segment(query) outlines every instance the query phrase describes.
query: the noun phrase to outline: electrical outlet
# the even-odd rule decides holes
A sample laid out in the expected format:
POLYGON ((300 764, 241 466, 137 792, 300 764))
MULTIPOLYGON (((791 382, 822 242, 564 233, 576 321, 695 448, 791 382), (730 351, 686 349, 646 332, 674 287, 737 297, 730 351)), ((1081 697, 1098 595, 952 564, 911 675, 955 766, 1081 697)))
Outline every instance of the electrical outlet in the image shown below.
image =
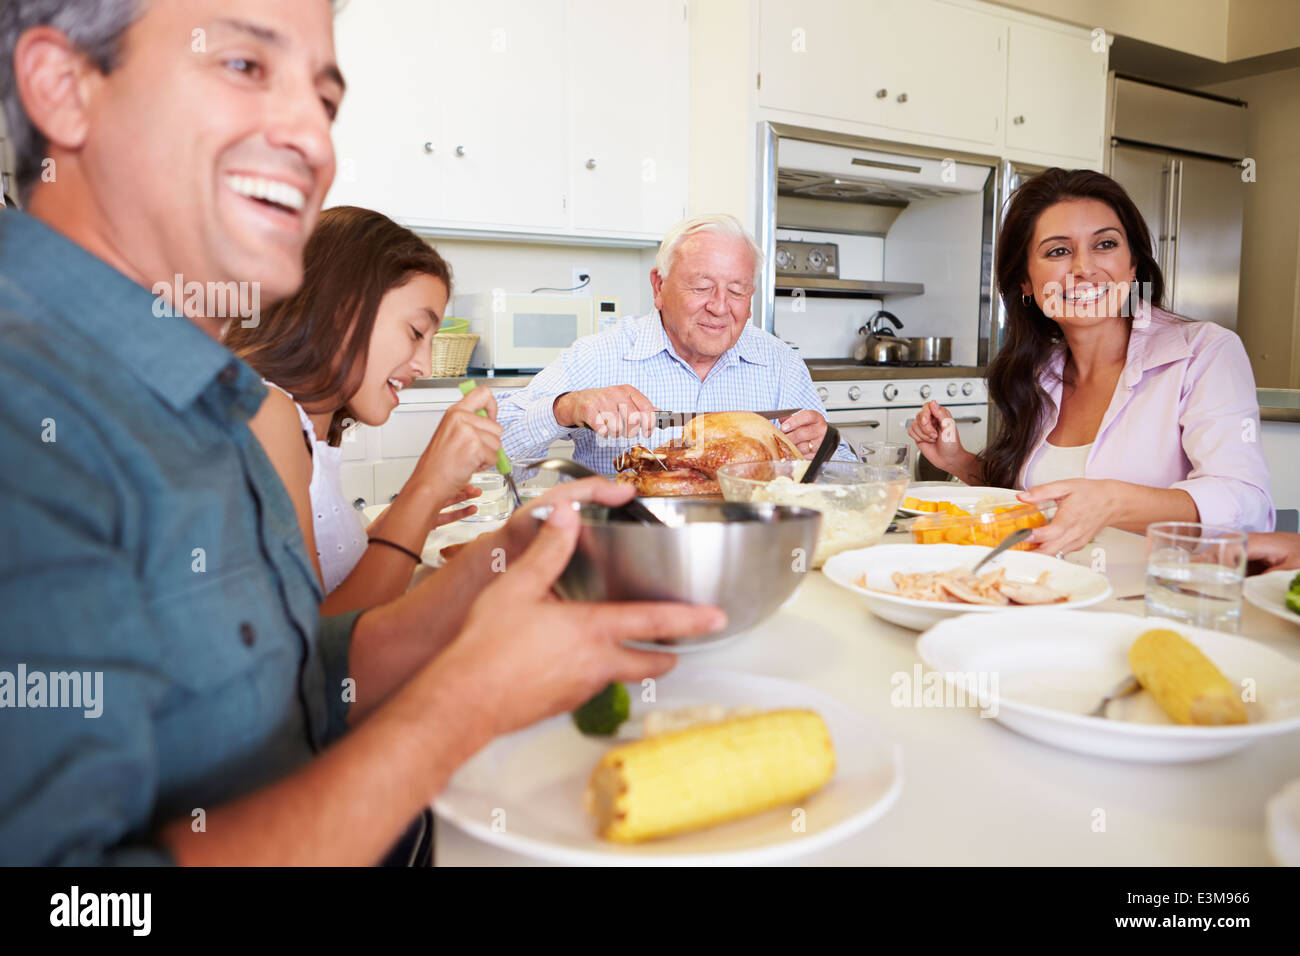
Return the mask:
POLYGON ((584 294, 590 294, 590 282, 584 283, 583 276, 591 277, 591 270, 586 267, 573 267, 571 278, 571 286, 577 291, 584 294), (585 286, 580 291, 576 288, 581 285, 585 286))

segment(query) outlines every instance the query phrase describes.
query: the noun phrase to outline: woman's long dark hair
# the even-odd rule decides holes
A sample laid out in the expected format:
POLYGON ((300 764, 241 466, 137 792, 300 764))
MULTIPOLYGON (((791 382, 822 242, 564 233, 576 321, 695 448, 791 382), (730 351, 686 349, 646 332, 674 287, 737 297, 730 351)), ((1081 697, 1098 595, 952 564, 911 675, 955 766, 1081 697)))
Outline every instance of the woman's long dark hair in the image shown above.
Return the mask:
POLYGON ((349 411, 345 402, 355 393, 364 374, 371 334, 379 304, 387 292, 408 282, 416 273, 442 278, 451 294, 452 276, 448 263, 419 236, 377 212, 348 205, 324 210, 304 248, 304 281, 296 293, 264 310, 257 325, 246 329, 241 322, 232 322, 223 341, 266 379, 288 391, 309 413, 341 396, 347 396, 331 420, 327 441, 338 446, 349 411))
MULTIPOLYGON (((1153 254, 1150 233, 1140 212, 1121 185, 1108 176, 1089 170, 1048 169, 1023 183, 1010 198, 999 237, 996 258, 996 279, 1007 317, 1004 339, 987 372, 989 394, 1001 417, 996 435, 979 455, 986 485, 1013 488, 1040 430, 1049 398, 1039 384, 1039 375, 1064 337, 1058 324, 1042 312, 1035 300, 1023 303, 1021 287, 1028 279, 1029 251, 1039 216, 1049 207, 1065 200, 1094 199, 1107 203, 1117 215, 1136 263, 1136 283, 1129 295, 1132 304, 1140 294, 1145 308, 1162 304, 1163 278, 1153 254)), ((1138 310, 1130 305, 1129 318, 1138 310)))

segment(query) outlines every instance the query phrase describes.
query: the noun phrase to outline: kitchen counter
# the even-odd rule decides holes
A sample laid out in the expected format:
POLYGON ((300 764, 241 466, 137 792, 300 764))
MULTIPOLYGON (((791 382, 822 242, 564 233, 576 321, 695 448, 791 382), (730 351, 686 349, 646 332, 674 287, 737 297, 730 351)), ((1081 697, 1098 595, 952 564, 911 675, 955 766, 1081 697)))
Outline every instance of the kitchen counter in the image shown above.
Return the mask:
POLYGON ((1300 422, 1300 389, 1266 389, 1256 389, 1261 411, 1261 418, 1265 421, 1290 422, 1300 422))
MULTIPOLYGON (((983 378, 988 370, 984 367, 966 366, 917 367, 895 367, 863 366, 847 360, 821 360, 807 363, 813 381, 895 380, 941 378, 983 378)), ((1300 422, 1300 389, 1257 389, 1262 421, 1300 422)), ((475 376, 474 380, 496 389, 509 390, 524 388, 531 382, 533 376, 526 374, 496 376, 475 376)), ((470 376, 415 379, 408 388, 413 389, 455 389, 470 376)), ((426 400, 412 395, 418 401, 426 400)))
MULTIPOLYGON (((812 379, 817 381, 881 380, 943 378, 983 378, 986 371, 984 367, 950 366, 920 367, 897 367, 863 366, 850 361, 822 360, 807 363, 812 379)), ((414 380, 408 388, 435 389, 457 388, 461 382, 473 377, 475 381, 500 389, 516 389, 526 387, 534 377, 525 373, 495 377, 484 376, 440 377, 414 380)))
MULTIPOLYGON (((891 707, 891 676, 920 665, 914 646, 918 634, 875 618, 856 596, 836 586, 819 572, 812 572, 786 607, 741 638, 720 648, 681 656, 678 672, 722 668, 800 682, 834 696, 880 726, 902 745, 903 789, 896 803, 879 821, 831 848, 794 859, 794 865, 1103 865, 1252 866, 1272 863, 1266 847, 1264 804, 1300 773, 1300 734, 1279 735, 1222 758, 1184 764, 1140 764, 1086 756, 1030 740, 969 709, 891 707), (1106 832, 1092 830, 1098 808, 1105 810, 1106 832)), ((439 820, 435 861, 440 865, 537 865, 537 860, 493 847, 439 820)), ((1144 538, 1109 528, 1098 537, 1116 596, 1141 592, 1144 574, 1144 538)), ((1300 661, 1300 628, 1266 614, 1247 602, 1243 605, 1242 633, 1300 661)), ((1142 615, 1142 603, 1110 598, 1092 610, 1142 615)), ((1092 550, 1077 552, 1070 560, 1087 566, 1092 550)))

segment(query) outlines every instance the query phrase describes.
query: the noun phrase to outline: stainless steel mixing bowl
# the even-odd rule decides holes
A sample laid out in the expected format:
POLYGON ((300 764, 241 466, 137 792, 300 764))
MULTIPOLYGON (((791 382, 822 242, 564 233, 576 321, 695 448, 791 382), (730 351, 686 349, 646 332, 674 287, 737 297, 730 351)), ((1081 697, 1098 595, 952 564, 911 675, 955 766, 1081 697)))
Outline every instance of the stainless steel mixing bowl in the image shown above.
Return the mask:
MULTIPOLYGON (((719 606, 728 614, 728 627, 723 632, 648 644, 631 643, 657 650, 685 651, 702 648, 758 624, 777 610, 794 592, 812 565, 822 515, 814 509, 762 503, 743 503, 696 499, 644 498, 639 499, 666 523, 660 527, 611 518, 607 507, 585 503, 580 509, 582 526, 574 555, 555 587, 564 598, 576 601, 624 601, 667 600, 719 606)), ((544 520, 547 509, 534 510, 534 516, 544 520)))

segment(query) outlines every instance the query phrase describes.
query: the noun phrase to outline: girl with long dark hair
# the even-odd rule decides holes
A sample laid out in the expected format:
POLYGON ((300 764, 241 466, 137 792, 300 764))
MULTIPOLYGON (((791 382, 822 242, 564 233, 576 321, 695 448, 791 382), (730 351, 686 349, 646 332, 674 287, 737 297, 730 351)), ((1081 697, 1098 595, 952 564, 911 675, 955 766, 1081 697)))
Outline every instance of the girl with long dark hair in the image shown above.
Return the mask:
POLYGON ((978 456, 962 448, 950 413, 936 402, 925 405, 908 429, 926 459, 969 484, 1025 489, 1018 497, 1025 502, 1057 501, 1056 517, 1031 538, 1040 550, 1061 555, 1079 549, 1106 525, 1139 532, 1155 521, 1197 521, 1255 531, 1270 531, 1275 521, 1267 468, 1259 442, 1259 411, 1249 359, 1237 335, 1213 323, 1188 321, 1162 309, 1163 278, 1152 253, 1151 236, 1137 207, 1116 181, 1095 171, 1052 168, 1025 182, 1010 199, 996 255, 997 285, 1008 315, 1004 339, 988 370, 989 395, 1000 413, 999 429, 978 456))
POLYGON ((395 502, 367 529, 343 494, 340 482, 341 443, 350 424, 382 425, 399 403, 400 390, 431 370, 431 341, 445 312, 452 284, 450 267, 426 241, 379 213, 355 207, 336 207, 323 211, 304 251, 304 281, 296 293, 265 311, 255 323, 232 322, 224 337, 227 345, 265 378, 269 393, 250 425, 289 492, 326 595, 321 613, 334 614, 381 603, 403 594, 430 529, 472 511, 472 506, 440 515, 442 509, 479 493, 466 487, 472 473, 494 465, 501 432, 491 391, 482 385, 449 409, 395 502))

